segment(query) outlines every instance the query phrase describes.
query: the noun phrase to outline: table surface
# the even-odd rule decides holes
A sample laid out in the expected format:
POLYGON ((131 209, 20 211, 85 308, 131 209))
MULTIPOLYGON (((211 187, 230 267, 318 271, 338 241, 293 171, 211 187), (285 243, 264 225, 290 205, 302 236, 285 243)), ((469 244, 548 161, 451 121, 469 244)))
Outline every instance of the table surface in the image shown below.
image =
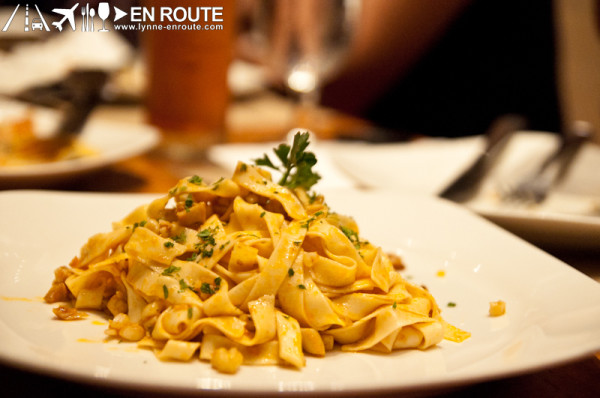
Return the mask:
MULTIPOLYGON (((73 191, 162 193, 169 190, 179 179, 192 174, 197 174, 208 180, 215 180, 227 173, 219 167, 202 158, 172 160, 156 150, 146 154, 120 162, 93 174, 62 185, 57 189, 73 191)), ((528 374, 471 385, 449 392, 441 392, 433 395, 453 397, 475 396, 502 397, 510 396, 523 397, 528 396, 575 397, 598 396, 600 389, 600 353, 581 360, 528 374)), ((276 96, 266 95, 232 104, 228 116, 228 130, 225 140, 234 142, 278 140, 284 136, 294 112, 292 104, 276 96)), ((0 364, 0 375, 5 396, 38 396, 51 397, 82 393, 89 397, 131 396, 131 392, 117 391, 83 385, 38 375, 9 367, 0 364)), ((356 136, 360 130, 373 127, 366 122, 325 109, 318 109, 309 120, 319 126, 315 130, 320 138, 332 138, 341 135, 356 136)), ((556 250, 550 246, 543 249, 600 282, 600 255, 596 253, 580 253, 556 250)), ((92 116, 140 124, 144 119, 143 112, 139 106, 101 107, 92 116)))

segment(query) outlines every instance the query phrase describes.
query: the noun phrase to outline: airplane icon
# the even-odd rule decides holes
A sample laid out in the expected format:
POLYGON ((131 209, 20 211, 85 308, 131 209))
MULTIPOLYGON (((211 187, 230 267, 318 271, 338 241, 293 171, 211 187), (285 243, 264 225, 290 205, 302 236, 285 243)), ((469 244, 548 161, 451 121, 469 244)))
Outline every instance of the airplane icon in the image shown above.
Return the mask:
POLYGON ((75 30, 75 17, 74 13, 76 8, 78 7, 79 3, 77 3, 70 9, 55 8, 51 11, 63 15, 63 17, 60 21, 51 23, 60 31, 62 31, 62 26, 67 18, 69 22, 73 31, 75 30))

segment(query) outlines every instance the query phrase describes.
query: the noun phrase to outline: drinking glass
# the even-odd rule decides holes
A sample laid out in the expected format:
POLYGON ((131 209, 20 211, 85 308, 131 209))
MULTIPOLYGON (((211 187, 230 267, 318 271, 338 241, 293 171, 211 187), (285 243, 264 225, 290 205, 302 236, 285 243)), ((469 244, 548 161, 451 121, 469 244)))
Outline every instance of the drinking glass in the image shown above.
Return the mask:
POLYGON ((108 32, 108 31, 105 27, 105 21, 108 17, 110 13, 110 7, 108 2, 100 2, 98 5, 98 15, 102 20, 102 29, 99 30, 99 32, 108 32))
POLYGON ((341 66, 351 44, 361 6, 361 0, 247 0, 242 10, 246 17, 240 25, 242 29, 240 48, 247 54, 265 66, 270 79, 279 83, 291 94, 297 98, 299 106, 295 123, 311 123, 306 120, 319 102, 323 82, 334 76, 341 66))

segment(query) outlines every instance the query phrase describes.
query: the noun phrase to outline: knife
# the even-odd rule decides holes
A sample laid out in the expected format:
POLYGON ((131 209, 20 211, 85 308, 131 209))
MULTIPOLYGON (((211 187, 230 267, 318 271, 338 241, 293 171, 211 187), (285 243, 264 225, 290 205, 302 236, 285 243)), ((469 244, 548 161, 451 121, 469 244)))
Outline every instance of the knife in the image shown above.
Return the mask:
POLYGON ((509 114, 497 118, 491 125, 485 135, 486 139, 486 144, 483 151, 466 170, 459 175, 440 192, 438 196, 457 202, 464 202, 474 197, 479 190, 481 184, 490 170, 491 170, 511 137, 516 131, 525 129, 526 123, 525 119, 519 115, 509 114))

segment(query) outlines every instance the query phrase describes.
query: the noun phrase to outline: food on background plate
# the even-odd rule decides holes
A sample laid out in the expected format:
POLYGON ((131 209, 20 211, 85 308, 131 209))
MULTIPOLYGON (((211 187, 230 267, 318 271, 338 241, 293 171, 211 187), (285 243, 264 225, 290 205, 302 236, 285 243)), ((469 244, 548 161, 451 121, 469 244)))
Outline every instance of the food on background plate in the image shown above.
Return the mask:
MULTIPOLYGON (((385 353, 400 349, 426 349, 446 339, 459 342, 471 335, 445 322, 433 297, 425 288, 404 280, 384 251, 361 236, 355 220, 330 209, 322 196, 311 193, 310 189, 321 177, 311 169, 317 163, 313 153, 306 151, 309 135, 296 134, 291 147, 282 143, 275 151, 280 164, 276 166, 267 155, 255 161, 256 165, 239 162, 232 177, 207 184, 198 175, 182 179, 168 194, 134 210, 121 221, 113 223, 112 231, 92 236, 71 263, 56 270, 53 284, 46 296, 46 302, 68 301, 54 310, 59 319, 80 319, 83 310, 104 310, 112 317, 106 333, 113 338, 137 342, 138 346, 152 349, 161 360, 190 360, 197 355, 223 373, 235 373, 240 365, 289 365, 301 369, 305 364, 305 354, 321 357, 338 345, 342 351, 374 351, 385 353), (271 173, 260 166, 278 170, 282 177, 275 183, 271 173)), ((402 265, 397 257, 393 262, 402 265)))
POLYGON ((93 156, 96 152, 76 140, 74 140, 57 151, 50 151, 44 150, 44 140, 40 139, 35 133, 34 124, 30 115, 25 115, 18 118, 0 121, 0 167, 20 166, 57 161, 80 158, 86 156, 93 156))
POLYGON ((499 300, 497 301, 493 301, 489 303, 489 314, 491 317, 495 317, 504 315, 506 311, 506 304, 503 300, 499 300))

